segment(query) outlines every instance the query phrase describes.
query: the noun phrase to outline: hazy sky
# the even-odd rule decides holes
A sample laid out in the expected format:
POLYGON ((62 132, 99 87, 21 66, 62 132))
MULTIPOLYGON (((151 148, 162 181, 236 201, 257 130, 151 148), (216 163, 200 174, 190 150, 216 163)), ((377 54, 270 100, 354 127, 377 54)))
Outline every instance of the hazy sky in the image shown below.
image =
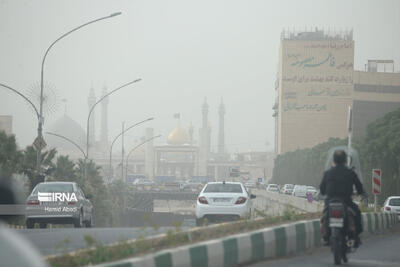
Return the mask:
MULTIPOLYGON (((92 84, 98 97, 101 93, 102 87, 106 84, 110 90, 126 82, 140 77, 144 80, 138 84, 121 90, 110 99, 109 110, 109 133, 112 137, 119 133, 122 120, 128 125, 152 116, 157 119, 149 125, 165 137, 157 143, 164 143, 168 134, 177 125, 172 114, 181 113, 181 125, 187 127, 191 121, 195 127, 196 140, 201 120, 201 106, 206 96, 210 107, 209 117, 212 128, 212 147, 216 148, 218 125, 218 106, 222 96, 226 107, 226 144, 229 151, 265 150, 268 142, 268 149, 272 151, 274 140, 274 121, 271 115, 275 97, 274 82, 276 77, 281 29, 329 28, 337 30, 354 29, 356 69, 363 69, 367 59, 395 59, 395 71, 400 71, 400 1, 301 1, 209 0, 195 1, 185 0, 133 1, 36 1, 0 0, 0 82, 28 93, 40 79, 40 65, 45 50, 51 42, 70 29, 87 21, 119 11, 123 15, 88 26, 61 41, 51 50, 46 63, 45 80, 53 86, 58 98, 58 110, 46 118, 45 128, 49 128, 64 112, 63 98, 67 99, 67 114, 85 127, 88 110, 87 97, 92 84)), ((13 115, 13 130, 21 147, 33 142, 36 134, 37 120, 26 103, 16 95, 0 88, 0 114, 13 115)), ((143 135, 144 127, 130 133, 128 143, 143 135)), ((96 114, 96 136, 100 137, 100 105, 96 114)))

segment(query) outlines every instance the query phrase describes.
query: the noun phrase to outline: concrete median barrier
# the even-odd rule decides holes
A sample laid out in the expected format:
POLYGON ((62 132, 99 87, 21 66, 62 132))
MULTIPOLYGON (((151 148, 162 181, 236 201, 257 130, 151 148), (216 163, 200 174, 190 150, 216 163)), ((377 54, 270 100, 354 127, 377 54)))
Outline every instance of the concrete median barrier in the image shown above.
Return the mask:
POLYGON ((266 198, 272 201, 274 201, 282 205, 288 205, 294 208, 307 212, 321 212, 323 209, 323 203, 321 202, 314 201, 311 203, 306 199, 289 195, 272 192, 270 192, 263 190, 253 190, 253 191, 257 196, 259 198, 266 198))
MULTIPOLYGON (((194 244, 161 251, 156 253, 147 255, 142 257, 132 258, 115 262, 99 265, 97 266, 118 267, 152 267, 217 266, 234 266, 258 261, 286 256, 304 252, 317 247, 321 246, 320 227, 320 220, 308 220, 266 228, 259 230, 194 244)), ((398 217, 394 214, 370 213, 364 213, 362 217, 365 235, 376 233, 381 233, 398 223, 398 217)))

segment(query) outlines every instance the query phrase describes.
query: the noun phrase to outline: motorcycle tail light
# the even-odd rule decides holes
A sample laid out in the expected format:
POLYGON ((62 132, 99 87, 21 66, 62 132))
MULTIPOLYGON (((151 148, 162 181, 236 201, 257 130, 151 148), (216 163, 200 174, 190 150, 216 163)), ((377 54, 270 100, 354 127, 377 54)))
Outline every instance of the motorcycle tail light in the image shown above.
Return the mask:
POLYGON ((340 209, 332 209, 331 212, 331 217, 336 218, 340 218, 344 217, 342 215, 342 210, 340 209))
POLYGON ((40 203, 40 201, 38 200, 29 200, 27 203, 27 205, 39 205, 40 203))
POLYGON ((245 198, 247 197, 239 197, 235 203, 236 204, 241 204, 245 203, 247 199, 245 198))
POLYGON ((202 196, 198 198, 199 203, 204 204, 208 204, 208 202, 204 196, 202 196))
POLYGON ((386 206, 385 209, 387 211, 391 211, 391 207, 386 206))

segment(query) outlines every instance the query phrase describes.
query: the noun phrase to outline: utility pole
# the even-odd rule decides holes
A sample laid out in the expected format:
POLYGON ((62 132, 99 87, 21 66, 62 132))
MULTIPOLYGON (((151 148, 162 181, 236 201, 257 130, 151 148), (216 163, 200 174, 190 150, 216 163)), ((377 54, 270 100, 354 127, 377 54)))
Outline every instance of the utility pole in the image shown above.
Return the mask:
POLYGON ((121 181, 124 177, 124 167, 123 169, 124 163, 124 132, 125 134, 124 126, 125 122, 122 122, 122 152, 121 167, 121 181))

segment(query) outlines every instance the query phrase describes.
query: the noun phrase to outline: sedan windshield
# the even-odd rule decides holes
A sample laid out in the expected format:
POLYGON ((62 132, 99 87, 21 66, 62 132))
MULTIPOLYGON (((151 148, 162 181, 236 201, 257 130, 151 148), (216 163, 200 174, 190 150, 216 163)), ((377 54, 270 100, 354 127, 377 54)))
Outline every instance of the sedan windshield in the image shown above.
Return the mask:
POLYGON ((242 193, 242 186, 241 188, 240 184, 230 184, 224 183, 226 184, 210 184, 205 188, 204 193, 242 193))
POLYGON ((33 193, 33 194, 37 194, 37 192, 73 192, 73 185, 71 184, 53 183, 55 184, 40 184, 39 187, 38 185, 33 193))

